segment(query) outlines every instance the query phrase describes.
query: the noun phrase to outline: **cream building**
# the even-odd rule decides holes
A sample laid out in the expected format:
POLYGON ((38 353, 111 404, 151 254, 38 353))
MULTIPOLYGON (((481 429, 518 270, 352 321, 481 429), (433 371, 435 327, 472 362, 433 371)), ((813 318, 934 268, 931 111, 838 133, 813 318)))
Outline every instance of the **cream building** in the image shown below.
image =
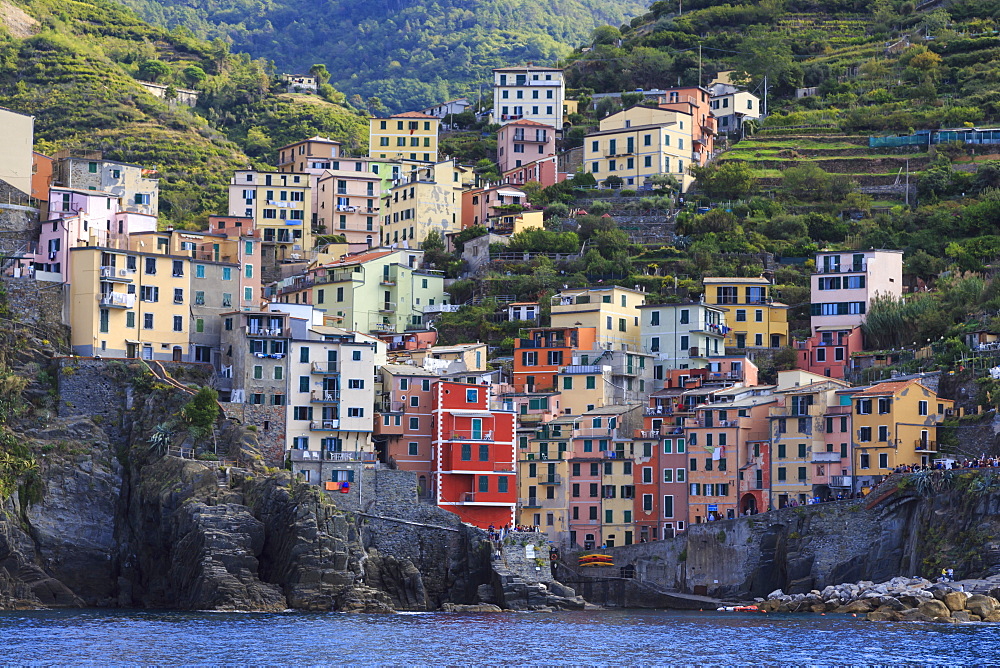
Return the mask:
POLYGON ((594 287, 562 290, 551 298, 551 327, 595 327, 598 346, 605 350, 639 351, 641 343, 641 336, 639 316, 639 307, 645 305, 645 293, 639 291, 618 286, 605 287, 594 287))
POLYGON ((25 194, 31 194, 33 135, 34 117, 22 114, 0 107, 0 145, 4 146, 0 153, 0 181, 4 181, 25 194))
POLYGON ((370 117, 369 157, 385 160, 402 159, 417 160, 425 162, 436 162, 438 151, 438 136, 440 119, 420 112, 406 112, 382 119, 370 117))
POLYGON ((561 133, 564 124, 565 83, 562 69, 529 65, 494 69, 493 99, 493 122, 503 125, 515 121, 524 119, 547 125, 561 133))
POLYGON ((302 261, 313 247, 311 213, 312 209, 311 175, 306 173, 259 172, 254 170, 238 170, 234 175, 229 184, 229 215, 252 219, 255 228, 262 235, 262 265, 270 267, 283 262, 302 261))
POLYGON ((473 183, 475 178, 472 168, 459 165, 452 160, 426 165, 407 165, 400 178, 383 197, 382 208, 381 245, 391 247, 418 248, 431 231, 437 231, 444 239, 446 235, 461 230, 462 199, 461 195, 463 188, 473 183))
POLYGON ((600 131, 587 135, 584 142, 584 168, 600 182, 611 176, 622 177, 624 187, 638 187, 644 185, 648 177, 658 174, 667 174, 677 178, 685 191, 693 179, 688 171, 689 165, 698 163, 693 156, 692 130, 693 124, 691 115, 680 111, 637 106, 611 115, 600 121, 600 131))

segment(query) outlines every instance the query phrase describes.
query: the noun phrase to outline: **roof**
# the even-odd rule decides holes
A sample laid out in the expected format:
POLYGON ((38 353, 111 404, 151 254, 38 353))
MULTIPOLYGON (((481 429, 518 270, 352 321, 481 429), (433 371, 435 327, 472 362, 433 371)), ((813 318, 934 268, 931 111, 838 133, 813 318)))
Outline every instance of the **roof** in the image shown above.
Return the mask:
POLYGON ((348 257, 322 265, 322 267, 329 267, 344 266, 362 263, 375 260, 397 252, 394 250, 382 251, 369 252, 354 256, 348 257))
POLYGON ((397 114, 394 114, 388 118, 420 118, 432 120, 438 120, 437 117, 425 114, 415 111, 405 112, 397 114))
POLYGON ((381 369, 390 374, 396 376, 437 376, 440 375, 423 367, 413 365, 397 364, 382 365, 381 369))
POLYGON ((863 250, 844 250, 840 251, 834 250, 824 250, 815 252, 818 255, 834 255, 853 254, 880 253, 894 253, 903 254, 904 250, 886 249, 876 249, 863 250))
POLYGON ((518 66, 500 68, 495 68, 491 71, 497 72, 518 71, 554 71, 563 72, 562 68, 526 65, 518 66))
POLYGON ((772 395, 756 395, 737 400, 730 403, 721 405, 717 404, 708 406, 708 408, 717 409, 740 408, 754 407, 760 405, 777 402, 777 398, 772 395))
POLYGON ((538 306, 540 302, 534 301, 536 302, 512 302, 507 305, 509 306, 524 306, 529 305, 538 306))
POLYGON ((779 391, 782 394, 810 394, 821 390, 821 388, 831 384, 842 387, 851 387, 848 382, 837 379, 829 378, 825 380, 817 381, 800 386, 795 386, 779 391))
POLYGON ((659 390, 650 394, 651 397, 675 397, 680 395, 685 392, 685 388, 663 388, 659 390))
POLYGON ((731 283, 752 284, 771 285, 770 281, 762 277, 703 277, 703 284, 731 283))
POLYGON ((675 121, 674 121, 638 126, 634 126, 626 128, 613 129, 595 132, 586 134, 586 137, 600 136, 613 134, 637 132, 646 130, 661 129, 678 123, 675 121))
POLYGON ((528 126, 545 127, 543 128, 555 129, 551 125, 534 121, 527 119, 521 119, 507 124, 503 127, 517 126, 519 125, 528 126))
POLYGON ((916 379, 911 379, 904 381, 883 382, 869 387, 853 395, 858 397, 873 396, 884 396, 896 394, 911 384, 919 384, 916 379))
POLYGON ((485 343, 477 342, 475 343, 461 344, 446 346, 432 346, 426 350, 432 353, 444 353, 461 352, 475 349, 486 345, 485 343))
POLYGON ((597 415, 620 415, 636 409, 643 405, 637 402, 630 404, 605 406, 586 411, 579 417, 582 417, 597 415))

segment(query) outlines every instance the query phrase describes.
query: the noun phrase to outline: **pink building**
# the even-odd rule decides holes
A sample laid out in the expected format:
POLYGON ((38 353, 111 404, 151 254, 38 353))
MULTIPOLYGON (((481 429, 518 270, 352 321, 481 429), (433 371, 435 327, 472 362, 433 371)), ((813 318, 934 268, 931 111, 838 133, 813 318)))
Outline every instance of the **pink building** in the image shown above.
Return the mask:
POLYGON ((502 182, 511 185, 522 185, 530 181, 539 182, 544 188, 563 181, 572 176, 572 174, 558 171, 558 158, 554 156, 547 156, 507 170, 502 173, 502 182))
POLYGON ((902 294, 902 267, 903 251, 895 250, 874 249, 866 251, 826 251, 817 253, 815 270, 811 277, 811 326, 814 333, 823 330, 849 330, 863 323, 872 299, 878 294, 900 298, 902 294))
POLYGON ((69 276, 69 250, 76 247, 93 246, 124 249, 128 247, 128 234, 156 231, 157 221, 155 216, 125 211, 121 208, 121 198, 103 192, 54 187, 49 192, 49 210, 51 219, 41 223, 37 250, 32 261, 32 267, 35 277, 39 280, 66 282, 69 276))
POLYGON ((555 129, 550 126, 530 120, 523 119, 506 124, 497 133, 497 152, 499 169, 502 173, 540 159, 555 155, 555 129))
POLYGON ((461 211, 463 228, 478 225, 486 225, 488 220, 492 217, 500 216, 503 212, 502 207, 513 205, 518 206, 527 206, 527 196, 525 192, 515 187, 504 185, 495 185, 487 187, 467 190, 462 193, 462 206, 461 211))

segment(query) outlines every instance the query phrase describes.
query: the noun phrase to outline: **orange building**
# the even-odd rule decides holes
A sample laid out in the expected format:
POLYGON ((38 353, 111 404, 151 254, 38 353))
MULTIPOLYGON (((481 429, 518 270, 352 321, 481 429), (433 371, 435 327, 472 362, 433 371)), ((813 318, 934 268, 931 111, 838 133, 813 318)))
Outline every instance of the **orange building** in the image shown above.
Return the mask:
POLYGON ((658 108, 690 113, 692 117, 692 128, 691 133, 693 154, 692 158, 701 166, 705 165, 714 152, 714 138, 717 132, 717 122, 711 111, 711 92, 699 86, 669 88, 665 93, 666 102, 660 104, 658 108))
POLYGON ((578 350, 596 350, 596 329, 592 327, 550 327, 529 329, 527 338, 515 339, 513 372, 515 392, 544 392, 557 390, 557 376, 563 367, 572 365, 573 351, 578 350))

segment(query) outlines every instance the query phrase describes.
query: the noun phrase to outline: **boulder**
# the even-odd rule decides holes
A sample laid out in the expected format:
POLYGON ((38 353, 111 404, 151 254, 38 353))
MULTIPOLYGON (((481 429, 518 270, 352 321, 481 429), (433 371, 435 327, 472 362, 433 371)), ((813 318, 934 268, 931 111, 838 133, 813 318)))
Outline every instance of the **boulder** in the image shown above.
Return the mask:
POLYGON ((919 621, 924 622, 933 621, 936 619, 950 619, 950 617, 935 618, 922 613, 918 608, 913 608, 897 613, 901 621, 919 621))
POLYGON ((444 612, 472 612, 476 613, 493 612, 502 612, 501 608, 493 604, 487 604, 483 603, 479 604, 469 605, 456 604, 448 602, 442 605, 440 609, 444 612))
MULTIPOLYGON (((971 622, 970 614, 964 610, 952 611, 952 618, 957 620, 960 622, 971 622)), ((977 615, 977 620, 979 619, 977 615)))
POLYGON ((781 604, 780 600, 774 599, 770 599, 760 604, 759 607, 762 611, 767 612, 776 612, 781 604))
POLYGON ((965 609, 971 613, 979 616, 983 618, 987 617, 997 609, 997 600, 991 597, 978 594, 973 594, 968 600, 965 605, 965 609))
POLYGON ((892 611, 881 612, 879 611, 868 612, 865 618, 869 621, 900 621, 901 619, 899 613, 892 611))
POLYGON ((1000 587, 995 587, 991 589, 990 588, 989 595, 990 596, 996 599, 1000 600, 1000 587))
POLYGON ((949 592, 942 599, 946 606, 953 611, 959 611, 965 609, 968 596, 965 592, 949 592))
POLYGON ((951 616, 951 610, 943 602, 933 599, 922 601, 918 607, 919 612, 931 618, 946 618, 951 616))
POLYGON ((869 600, 856 600, 839 607, 834 612, 847 614, 852 613, 867 613, 872 611, 875 608, 869 600))
POLYGON ((826 604, 822 603, 815 603, 809 607, 810 611, 814 613, 821 613, 826 612, 826 604))
POLYGON ((915 608, 919 606, 924 600, 918 598, 911 595, 902 595, 897 597, 896 598, 907 608, 915 608))
POLYGON ((969 614, 969 621, 972 622, 978 622, 982 621, 982 618, 977 615, 971 614, 969 614))
POLYGON ((896 611, 901 611, 907 608, 897 599, 892 597, 885 597, 881 603, 880 609, 890 609, 896 611))
POLYGON ((767 597, 769 599, 776 599, 782 597, 784 593, 782 589, 778 589, 771 592, 767 597))
POLYGON ((983 618, 983 621, 994 623, 1000 623, 1000 611, 994 611, 987 616, 983 618))

